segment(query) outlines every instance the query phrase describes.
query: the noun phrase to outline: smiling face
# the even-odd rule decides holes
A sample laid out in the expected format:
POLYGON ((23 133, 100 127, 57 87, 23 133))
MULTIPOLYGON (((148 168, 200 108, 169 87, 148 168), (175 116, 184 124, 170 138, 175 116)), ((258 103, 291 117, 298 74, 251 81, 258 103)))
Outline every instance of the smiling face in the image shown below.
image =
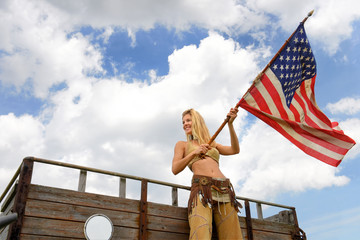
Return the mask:
POLYGON ((183 121, 183 128, 186 134, 187 135, 191 135, 192 133, 192 118, 190 114, 185 114, 187 115, 184 115, 183 119, 182 123, 183 121))

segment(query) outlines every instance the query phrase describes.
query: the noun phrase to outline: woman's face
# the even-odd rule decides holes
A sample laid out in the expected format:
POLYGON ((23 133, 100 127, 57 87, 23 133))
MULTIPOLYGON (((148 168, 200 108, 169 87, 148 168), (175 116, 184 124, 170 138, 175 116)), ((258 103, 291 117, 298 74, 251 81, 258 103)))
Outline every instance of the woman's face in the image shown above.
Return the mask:
POLYGON ((183 118, 183 128, 185 132, 187 135, 191 135, 192 133, 192 118, 190 114, 186 114, 183 118))

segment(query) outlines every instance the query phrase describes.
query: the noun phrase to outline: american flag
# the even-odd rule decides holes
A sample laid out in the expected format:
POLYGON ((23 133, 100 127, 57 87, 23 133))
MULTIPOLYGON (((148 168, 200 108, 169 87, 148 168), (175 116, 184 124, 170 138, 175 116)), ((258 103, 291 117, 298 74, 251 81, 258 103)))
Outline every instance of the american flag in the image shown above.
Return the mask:
POLYGON ((240 101, 238 105, 264 121, 280 133, 307 154, 333 166, 338 166, 346 154, 355 143, 353 139, 345 135, 336 122, 331 122, 319 108, 316 103, 314 93, 314 88, 316 76, 316 62, 313 53, 306 35, 303 23, 300 23, 298 28, 263 74, 256 78, 247 92, 240 101))

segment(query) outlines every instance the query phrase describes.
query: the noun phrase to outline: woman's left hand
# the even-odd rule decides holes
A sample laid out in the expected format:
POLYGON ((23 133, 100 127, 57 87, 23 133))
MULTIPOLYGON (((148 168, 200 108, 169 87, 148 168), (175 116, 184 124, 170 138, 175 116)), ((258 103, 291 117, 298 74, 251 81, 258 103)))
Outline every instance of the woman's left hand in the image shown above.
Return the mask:
POLYGON ((229 114, 228 112, 227 116, 230 117, 229 122, 231 125, 237 116, 238 109, 236 108, 231 108, 229 114))

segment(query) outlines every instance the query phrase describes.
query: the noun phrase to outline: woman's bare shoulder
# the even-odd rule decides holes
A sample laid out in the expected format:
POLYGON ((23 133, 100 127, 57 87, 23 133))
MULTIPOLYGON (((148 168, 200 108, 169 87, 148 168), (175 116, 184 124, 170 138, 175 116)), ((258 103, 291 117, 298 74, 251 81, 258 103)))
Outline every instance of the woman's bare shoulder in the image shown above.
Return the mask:
POLYGON ((185 147, 187 142, 185 141, 178 141, 175 146, 176 147, 185 147))

